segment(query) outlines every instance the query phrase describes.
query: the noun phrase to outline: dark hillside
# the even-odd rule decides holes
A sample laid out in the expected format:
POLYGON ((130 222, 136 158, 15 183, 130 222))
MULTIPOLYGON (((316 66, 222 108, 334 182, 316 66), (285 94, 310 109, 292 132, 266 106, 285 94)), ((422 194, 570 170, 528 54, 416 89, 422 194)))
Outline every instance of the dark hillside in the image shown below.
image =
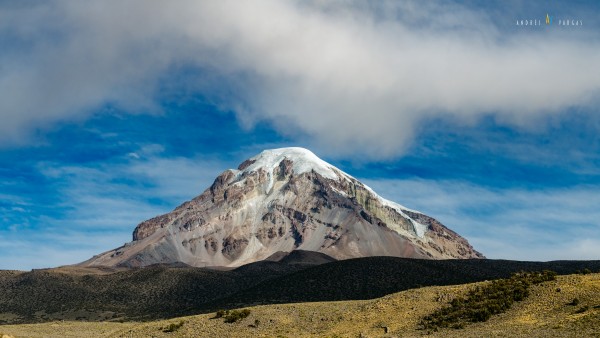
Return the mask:
POLYGON ((507 277, 518 271, 552 270, 562 274, 575 273, 579 271, 600 271, 600 261, 525 262, 498 260, 425 260, 388 257, 372 257, 330 262, 317 266, 315 262, 327 261, 326 257, 312 255, 305 251, 282 257, 280 262, 266 261, 249 264, 233 270, 223 271, 201 268, 158 266, 112 272, 87 273, 87 270, 52 269, 27 272, 0 271, 0 322, 36 322, 60 319, 103 320, 123 320, 127 319, 146 320, 213 311, 220 308, 229 308, 255 304, 362 299, 374 298, 400 291, 421 286, 458 284, 507 277))
POLYGON ((391 257, 368 257, 341 261, 320 265, 267 281, 222 300, 221 307, 233 307, 246 304, 258 304, 359 299, 369 299, 412 288, 424 286, 461 284, 493 279, 510 277, 512 273, 520 271, 532 271, 551 270, 561 274, 568 274, 589 269, 595 272, 600 272, 600 261, 573 261, 531 262, 500 260, 426 260, 391 257))

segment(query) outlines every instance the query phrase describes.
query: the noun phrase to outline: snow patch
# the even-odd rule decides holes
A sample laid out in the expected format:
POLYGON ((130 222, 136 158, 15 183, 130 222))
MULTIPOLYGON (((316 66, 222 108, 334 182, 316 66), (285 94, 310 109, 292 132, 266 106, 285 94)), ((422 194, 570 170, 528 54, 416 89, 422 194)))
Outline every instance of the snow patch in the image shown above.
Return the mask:
POLYGON ((421 212, 414 210, 408 208, 404 206, 394 202, 386 199, 376 194, 375 194, 378 198, 380 202, 384 205, 394 209, 400 212, 405 211, 422 214, 421 212))
POLYGON ((272 188, 273 174, 274 170, 285 158, 293 162, 293 170, 294 174, 299 175, 313 170, 322 176, 334 180, 338 180, 338 176, 333 169, 333 166, 317 157, 314 153, 306 149, 298 147, 291 147, 289 148, 282 148, 263 151, 258 155, 250 159, 255 162, 242 171, 237 173, 238 177, 245 173, 254 172, 262 168, 268 173, 270 182, 268 186, 272 188))
POLYGON ((413 226, 413 228, 415 232, 419 238, 423 238, 426 230, 427 230, 427 226, 424 225, 416 221, 409 217, 408 218, 411 222, 413 226))

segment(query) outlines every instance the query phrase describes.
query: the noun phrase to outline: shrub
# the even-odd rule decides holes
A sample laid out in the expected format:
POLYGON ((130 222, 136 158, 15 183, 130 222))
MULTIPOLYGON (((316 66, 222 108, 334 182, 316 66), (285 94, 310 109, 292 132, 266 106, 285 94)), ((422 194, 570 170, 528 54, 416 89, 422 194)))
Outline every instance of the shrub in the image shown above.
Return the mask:
POLYGON ((509 309, 514 302, 523 300, 530 295, 528 289, 531 284, 536 284, 556 279, 556 273, 548 270, 540 272, 521 272, 514 274, 511 278, 496 280, 484 286, 478 286, 468 292, 466 297, 458 297, 449 302, 449 305, 440 309, 429 315, 422 318, 420 322, 420 328, 436 332, 440 328, 446 328, 451 327, 457 329, 464 328, 464 325, 469 322, 485 322, 493 315, 502 313, 509 309))
POLYGON ((577 306, 580 302, 578 298, 574 298, 569 304, 568 302, 568 305, 577 306))
POLYGON ((184 321, 180 321, 179 323, 172 323, 163 329, 163 332, 168 333, 177 331, 180 328, 184 325, 184 321))
POLYGON ((250 312, 250 310, 249 309, 245 309, 240 311, 236 310, 231 311, 227 313, 224 317, 224 322, 227 323, 233 323, 245 318, 249 316, 250 312))
POLYGON ((452 327, 452 328, 457 329, 463 329, 464 327, 464 323, 460 322, 460 323, 453 324, 452 327))
POLYGON ((221 318, 227 315, 229 311, 225 310, 218 310, 216 313, 214 318, 221 318))
POLYGON ((491 313, 489 309, 487 308, 483 308, 473 312, 472 316, 472 321, 477 322, 484 322, 488 320, 491 316, 491 313))

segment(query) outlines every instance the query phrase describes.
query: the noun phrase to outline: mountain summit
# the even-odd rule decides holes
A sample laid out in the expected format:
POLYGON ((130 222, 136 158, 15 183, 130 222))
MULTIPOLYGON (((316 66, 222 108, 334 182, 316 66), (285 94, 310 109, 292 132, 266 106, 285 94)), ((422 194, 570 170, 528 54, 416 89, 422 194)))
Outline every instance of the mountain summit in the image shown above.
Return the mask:
POLYGON ((81 264, 87 266, 144 266, 159 263, 183 263, 193 266, 237 266, 265 259, 278 252, 301 250, 321 252, 337 259, 344 259, 369 256, 391 256, 434 259, 465 258, 484 258, 466 240, 431 217, 380 197, 372 189, 303 148, 282 148, 264 151, 240 164, 237 170, 229 169, 219 175, 211 186, 193 200, 184 203, 171 212, 140 223, 133 232, 133 241, 121 247, 96 256, 81 264))

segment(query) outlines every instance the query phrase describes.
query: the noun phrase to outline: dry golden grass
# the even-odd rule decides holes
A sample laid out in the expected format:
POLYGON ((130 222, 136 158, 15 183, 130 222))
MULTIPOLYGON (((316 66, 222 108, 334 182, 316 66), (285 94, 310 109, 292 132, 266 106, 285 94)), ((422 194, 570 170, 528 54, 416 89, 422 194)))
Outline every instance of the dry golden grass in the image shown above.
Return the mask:
MULTIPOLYGON (((82 337, 111 337, 120 334, 120 332, 124 332, 128 329, 139 325, 139 323, 133 322, 124 323, 110 322, 89 322, 66 321, 62 322, 53 322, 38 324, 30 324, 10 325, 0 326, 0 332, 8 333, 12 335, 16 338, 25 337, 46 337, 50 338, 57 337, 82 337)), ((1 333, 0 337, 4 338, 1 333)))
MULTIPOLYGON (((39 324, 0 326, 0 331, 19 337, 320 337, 423 337, 428 333, 417 329, 419 318, 445 305, 452 298, 472 288, 475 284, 457 286, 429 287, 405 291, 374 300, 273 305, 252 307, 250 315, 241 321, 231 324, 224 323, 222 319, 214 319, 214 313, 146 323, 113 323, 59 322, 39 324), (177 331, 169 333, 163 331, 170 323, 185 322, 177 331)), ((487 322, 467 325, 463 330, 446 329, 427 336, 436 337, 600 337, 600 274, 559 276, 555 281, 531 286, 529 298, 515 304, 508 312, 493 317, 487 322), (568 305, 575 297, 580 301, 578 305, 568 305), (585 306, 589 307, 585 312, 576 313, 585 306)))

